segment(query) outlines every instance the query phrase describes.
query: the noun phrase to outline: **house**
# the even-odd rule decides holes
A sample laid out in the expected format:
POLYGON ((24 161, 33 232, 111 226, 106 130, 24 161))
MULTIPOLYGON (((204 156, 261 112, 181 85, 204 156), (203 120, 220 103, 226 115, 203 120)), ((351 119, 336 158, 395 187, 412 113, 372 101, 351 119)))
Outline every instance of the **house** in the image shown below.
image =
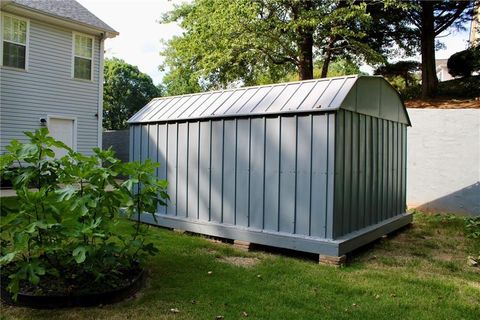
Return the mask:
POLYGON ((52 136, 82 153, 91 154, 93 147, 101 146, 102 136, 103 66, 104 40, 118 36, 117 32, 74 0, 2 0, 0 10, 0 141, 0 154, 5 153, 5 147, 12 139, 25 140, 23 131, 31 131, 47 125, 52 136))
POLYGON ((448 60, 449 59, 437 59, 435 60, 436 68, 436 74, 439 82, 451 80, 455 78, 449 73, 447 64, 448 60))

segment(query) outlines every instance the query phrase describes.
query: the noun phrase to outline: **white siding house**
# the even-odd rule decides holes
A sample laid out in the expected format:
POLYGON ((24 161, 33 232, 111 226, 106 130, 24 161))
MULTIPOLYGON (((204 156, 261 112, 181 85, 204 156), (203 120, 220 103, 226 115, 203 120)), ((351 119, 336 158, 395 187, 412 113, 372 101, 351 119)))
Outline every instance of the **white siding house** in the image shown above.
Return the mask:
POLYGON ((103 86, 103 44, 105 39, 117 36, 117 32, 103 22, 74 0, 16 0, 2 1, 0 9, 0 41, 0 154, 5 151, 5 147, 12 139, 25 140, 23 131, 31 131, 46 125, 54 137, 65 142, 81 153, 90 154, 93 147, 101 146, 103 86))

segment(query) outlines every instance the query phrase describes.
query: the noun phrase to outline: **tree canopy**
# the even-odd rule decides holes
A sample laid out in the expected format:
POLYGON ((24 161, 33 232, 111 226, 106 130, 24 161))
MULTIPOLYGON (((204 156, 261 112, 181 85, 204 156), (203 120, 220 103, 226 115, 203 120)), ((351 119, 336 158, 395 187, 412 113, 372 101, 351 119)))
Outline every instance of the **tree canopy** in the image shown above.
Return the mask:
POLYGON ((473 10, 474 1, 417 1, 417 6, 418 10, 412 10, 409 14, 409 20, 415 27, 420 37, 421 41, 422 71, 422 98, 430 98, 436 95, 438 84, 435 65, 435 38, 452 26, 458 29, 462 27, 464 22, 471 18, 473 10))
POLYGON ((461 51, 454 54, 448 59, 447 64, 448 69, 449 73, 453 76, 467 77, 472 75, 472 73, 480 71, 480 45, 461 51))
POLYGON ((140 72, 136 66, 131 65, 120 59, 115 58, 111 59, 105 59, 104 72, 104 87, 103 118, 103 127, 110 130, 123 129, 127 127, 126 121, 136 112, 145 105, 153 98, 161 95, 161 89, 155 86, 151 78, 147 74, 140 72))
POLYGON ((328 76, 331 61, 349 61, 356 64, 367 63, 376 66, 385 64, 388 60, 409 57, 421 52, 422 86, 422 97, 431 97, 435 95, 437 84, 435 69, 436 36, 451 28, 461 29, 467 20, 471 19, 475 2, 480 0, 461 1, 447 0, 439 1, 345 0, 196 0, 190 3, 179 5, 162 17, 162 23, 177 22, 183 28, 183 33, 167 42, 164 52, 165 61, 162 67, 166 71, 165 82, 168 92, 174 94, 221 88, 239 84, 251 85, 281 81, 296 73, 301 80, 328 76), (322 66, 319 73, 314 72, 315 66, 322 66))
POLYGON ((341 58, 355 62, 366 61, 373 63, 384 62, 386 58, 377 50, 373 50, 365 39, 372 19, 367 10, 367 3, 362 1, 316 0, 298 0, 294 1, 280 0, 196 0, 196 1, 178 6, 163 17, 162 22, 177 22, 184 30, 183 34, 170 40, 162 53, 165 57, 165 62, 162 67, 169 71, 166 76, 166 85, 168 92, 189 92, 200 89, 222 88, 239 82, 248 85, 279 81, 293 73, 297 73, 299 79, 312 79, 315 61, 323 61, 320 77, 326 77, 331 61, 341 58))
POLYGON ((416 61, 399 61, 395 63, 388 63, 380 67, 375 70, 375 74, 382 75, 387 78, 401 77, 404 81, 405 87, 409 87, 415 79, 415 72, 419 71, 420 67, 420 63, 416 61))

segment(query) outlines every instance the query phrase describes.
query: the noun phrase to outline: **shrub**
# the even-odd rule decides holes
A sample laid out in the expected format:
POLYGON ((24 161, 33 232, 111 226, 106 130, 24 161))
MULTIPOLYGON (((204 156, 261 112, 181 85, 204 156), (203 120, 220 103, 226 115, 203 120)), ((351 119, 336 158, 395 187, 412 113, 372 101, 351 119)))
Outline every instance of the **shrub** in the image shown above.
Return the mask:
POLYGON ((25 133, 31 141, 23 144, 14 139, 7 148, 8 152, 0 157, 0 173, 8 177, 12 182, 17 194, 18 208, 3 216, 0 223, 1 230, 0 261, 2 268, 2 282, 8 278, 8 290, 14 294, 14 300, 21 288, 32 287, 34 291, 51 290, 67 290, 68 284, 82 284, 88 287, 68 289, 94 291, 116 286, 131 271, 137 269, 147 255, 158 251, 144 236, 146 226, 140 224, 140 213, 155 212, 158 205, 165 205, 168 197, 165 191, 168 182, 157 180, 153 173, 158 164, 148 161, 122 164, 110 149, 105 151, 95 148, 93 156, 86 156, 74 151, 48 135, 48 129, 42 128, 33 133, 25 133), (133 231, 125 234, 118 228, 121 208, 125 208, 126 217, 137 218, 133 231), (59 159, 55 158, 54 148, 67 149, 67 155, 59 159), (120 173, 131 177, 120 183, 115 179, 120 173), (54 280, 55 284, 48 283, 43 278, 54 280))
POLYGON ((472 217, 470 218, 465 218, 465 233, 468 238, 476 239, 480 239, 480 217, 472 217))
POLYGON ((456 53, 449 58, 447 62, 448 71, 452 76, 457 77, 466 77, 471 76, 473 72, 480 71, 480 46, 476 46, 456 53))

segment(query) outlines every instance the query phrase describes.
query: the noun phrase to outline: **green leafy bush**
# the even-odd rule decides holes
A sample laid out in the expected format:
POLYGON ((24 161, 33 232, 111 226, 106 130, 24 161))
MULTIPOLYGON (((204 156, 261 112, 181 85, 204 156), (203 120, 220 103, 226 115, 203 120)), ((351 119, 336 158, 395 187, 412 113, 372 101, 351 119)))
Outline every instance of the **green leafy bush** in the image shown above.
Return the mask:
POLYGON ((140 265, 146 256, 158 252, 154 245, 146 241, 145 232, 146 226, 140 223, 140 213, 155 213, 158 205, 165 205, 168 198, 166 191, 167 182, 156 178, 153 174, 158 164, 148 160, 144 163, 121 163, 110 149, 105 151, 95 148, 93 156, 86 156, 74 151, 48 135, 48 129, 42 128, 33 133, 25 133, 31 141, 23 144, 15 140, 7 147, 8 152, 0 157, 0 173, 11 180, 17 194, 18 208, 3 215, 0 224, 1 230, 0 261, 3 285, 8 284, 7 288, 15 297, 21 289, 42 292, 99 291, 114 287, 120 283, 125 276, 140 269, 140 265), (122 207, 128 218, 136 219, 134 229, 127 233, 118 228, 122 207), (57 160, 54 152, 55 148, 67 150, 68 154, 57 160), (120 175, 130 176, 128 180, 121 182, 115 179, 120 175))
POLYGON ((452 76, 457 77, 467 77, 471 76, 473 72, 480 71, 480 46, 475 46, 477 47, 472 47, 454 54, 448 59, 447 63, 448 71, 452 76))
MULTIPOLYGON (((448 81, 440 82, 438 86, 437 98, 444 99, 468 99, 480 97, 480 76, 476 76, 466 77, 458 79, 453 79, 448 81)), ((400 94, 404 100, 421 99, 421 85, 417 85, 406 88, 400 90, 400 94)))
POLYGON ((465 218, 465 233, 467 237, 474 239, 480 239, 480 217, 472 217, 470 218, 465 218))

